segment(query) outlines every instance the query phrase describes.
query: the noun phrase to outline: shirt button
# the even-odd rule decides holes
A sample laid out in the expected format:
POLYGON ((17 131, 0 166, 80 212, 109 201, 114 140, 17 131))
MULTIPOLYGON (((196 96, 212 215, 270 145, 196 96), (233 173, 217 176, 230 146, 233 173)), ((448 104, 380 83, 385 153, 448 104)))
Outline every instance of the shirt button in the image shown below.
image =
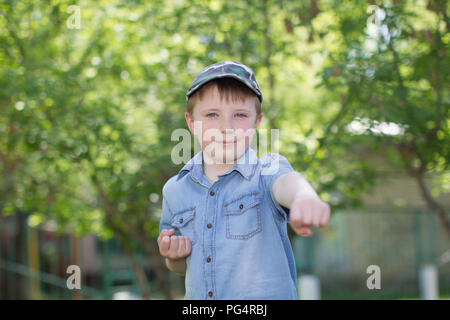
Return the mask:
POLYGON ((239 208, 242 209, 243 209, 243 204, 240 204, 239 208))
POLYGON ((206 260, 208 263, 212 260, 211 259, 209 255, 206 260))
POLYGON ((208 294, 209 297, 212 297, 213 296, 213 292, 211 291, 209 291, 208 294))
POLYGON ((211 229, 212 228, 212 224, 210 223, 208 223, 207 226, 208 229, 211 229))
POLYGON ((215 193, 214 190, 211 190, 210 193, 211 196, 214 196, 215 193))
POLYGON ((179 221, 179 223, 183 223, 183 218, 180 218, 179 221))

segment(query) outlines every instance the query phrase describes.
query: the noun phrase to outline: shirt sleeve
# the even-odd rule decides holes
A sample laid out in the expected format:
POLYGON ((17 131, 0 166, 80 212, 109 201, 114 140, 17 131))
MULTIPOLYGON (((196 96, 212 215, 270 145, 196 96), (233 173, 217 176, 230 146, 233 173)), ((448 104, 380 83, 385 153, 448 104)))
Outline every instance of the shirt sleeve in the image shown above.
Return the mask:
POLYGON ((272 189, 273 184, 277 178, 284 174, 294 171, 293 167, 285 157, 276 153, 267 153, 262 156, 262 162, 261 177, 263 182, 264 192, 269 204, 276 213, 280 215, 283 219, 288 220, 289 216, 289 208, 283 206, 276 201, 273 194, 272 189))
MULTIPOLYGON (((163 195, 162 208, 162 212, 159 227, 159 235, 163 229, 171 229, 173 228, 172 223, 171 225, 173 216, 171 211, 168 205, 166 198, 163 195)), ((174 235, 180 235, 180 231, 176 228, 175 229, 174 227, 175 231, 174 235)))

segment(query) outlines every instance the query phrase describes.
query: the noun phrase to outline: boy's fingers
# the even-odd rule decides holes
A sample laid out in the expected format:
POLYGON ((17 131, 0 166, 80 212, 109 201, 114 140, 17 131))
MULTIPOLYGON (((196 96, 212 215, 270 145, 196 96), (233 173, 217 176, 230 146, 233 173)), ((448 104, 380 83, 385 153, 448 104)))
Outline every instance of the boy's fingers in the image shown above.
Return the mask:
POLYGON ((182 236, 180 238, 179 236, 179 240, 178 255, 181 256, 185 253, 186 246, 185 243, 185 238, 186 237, 182 236))
POLYGON ((161 239, 165 236, 172 236, 174 234, 175 230, 173 229, 163 229, 160 234, 157 240, 158 244, 160 243, 161 239))
POLYGON ((330 215, 330 208, 328 204, 323 211, 323 212, 320 223, 322 227, 327 225, 329 223, 330 215))
POLYGON ((295 223, 296 221, 295 225, 298 227, 300 227, 304 224, 305 216, 305 212, 304 208, 298 206, 293 208, 297 217, 295 223))
POLYGON ((316 227, 319 227, 321 224, 321 220, 323 215, 323 211, 321 210, 314 212, 312 219, 312 225, 316 227))
POLYGON ((303 227, 297 230, 299 231, 297 233, 301 236, 307 236, 309 237, 313 235, 313 233, 311 229, 307 227, 303 227))
POLYGON ((178 253, 179 243, 179 236, 173 236, 171 237, 170 254, 172 258, 176 258, 178 253))
POLYGON ((191 243, 189 238, 187 236, 186 238, 186 251, 187 255, 189 255, 191 251, 191 243))
POLYGON ((302 225, 302 214, 300 208, 297 206, 293 206, 290 210, 290 215, 289 219, 291 224, 294 228, 295 229, 300 228, 302 225))
POLYGON ((170 247, 170 237, 168 236, 163 236, 159 244, 160 252, 161 255, 166 256, 169 251, 170 247))
POLYGON ((312 213, 309 207, 310 206, 303 206, 302 208, 303 224, 307 225, 311 225, 312 221, 312 213))

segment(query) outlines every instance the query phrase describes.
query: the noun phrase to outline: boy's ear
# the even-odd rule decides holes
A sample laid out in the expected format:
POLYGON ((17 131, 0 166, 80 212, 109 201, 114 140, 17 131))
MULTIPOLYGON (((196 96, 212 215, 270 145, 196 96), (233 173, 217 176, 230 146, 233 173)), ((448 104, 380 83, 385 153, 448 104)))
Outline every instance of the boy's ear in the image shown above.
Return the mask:
POLYGON ((194 130, 193 125, 193 120, 190 114, 188 113, 190 112, 185 112, 185 117, 188 127, 192 134, 193 134, 194 130))
POLYGON ((257 117, 255 123, 255 128, 257 129, 263 117, 263 113, 261 112, 257 117))

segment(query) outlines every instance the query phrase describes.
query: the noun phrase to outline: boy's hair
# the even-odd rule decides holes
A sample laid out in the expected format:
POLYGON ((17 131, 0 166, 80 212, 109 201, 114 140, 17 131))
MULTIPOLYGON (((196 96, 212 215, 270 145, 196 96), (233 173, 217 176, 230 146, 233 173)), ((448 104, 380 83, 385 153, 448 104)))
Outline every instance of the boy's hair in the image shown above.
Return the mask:
POLYGON ((194 108, 198 100, 202 100, 202 99, 206 91, 215 86, 217 87, 221 101, 224 97, 228 103, 230 97, 232 102, 240 101, 244 103, 247 98, 254 98, 255 107, 257 117, 261 112, 261 103, 257 96, 246 85, 239 81, 232 78, 219 78, 210 81, 203 85, 195 92, 190 96, 187 102, 186 110, 192 118, 194 108))

